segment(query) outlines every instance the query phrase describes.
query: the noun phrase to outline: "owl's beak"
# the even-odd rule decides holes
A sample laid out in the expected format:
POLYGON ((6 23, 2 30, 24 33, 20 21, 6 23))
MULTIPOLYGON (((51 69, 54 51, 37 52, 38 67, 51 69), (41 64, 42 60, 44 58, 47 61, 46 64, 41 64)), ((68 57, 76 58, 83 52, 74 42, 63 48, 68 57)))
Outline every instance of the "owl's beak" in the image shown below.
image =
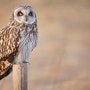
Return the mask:
POLYGON ((28 16, 25 16, 25 24, 28 24, 28 16))
POLYGON ((28 20, 28 16, 25 17, 26 21, 25 19, 26 23, 28 20))

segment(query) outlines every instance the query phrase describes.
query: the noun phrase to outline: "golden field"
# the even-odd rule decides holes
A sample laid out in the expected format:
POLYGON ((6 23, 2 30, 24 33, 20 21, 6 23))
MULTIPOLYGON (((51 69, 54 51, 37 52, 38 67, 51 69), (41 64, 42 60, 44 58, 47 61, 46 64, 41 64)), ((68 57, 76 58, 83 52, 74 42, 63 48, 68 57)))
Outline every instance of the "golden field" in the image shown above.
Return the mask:
MULTIPOLYGON (((31 55, 30 60, 28 80, 28 86, 29 90, 90 90, 90 1, 88 0, 0 0, 0 29, 1 29, 8 23, 11 13, 15 7, 25 4, 31 5, 35 10, 37 14, 39 37, 38 45, 34 50, 31 55)), ((0 90, 13 90, 13 84, 12 75, 11 73, 8 77, 0 81, 0 90)))

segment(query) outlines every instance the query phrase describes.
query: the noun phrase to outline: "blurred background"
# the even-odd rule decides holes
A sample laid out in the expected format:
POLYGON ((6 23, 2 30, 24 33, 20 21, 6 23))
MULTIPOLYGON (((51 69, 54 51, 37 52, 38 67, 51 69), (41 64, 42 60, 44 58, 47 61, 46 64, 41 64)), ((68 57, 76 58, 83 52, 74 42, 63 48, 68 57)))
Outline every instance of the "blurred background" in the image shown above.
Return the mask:
MULTIPOLYGON (((31 55, 30 65, 29 66, 29 73, 28 86, 29 90, 90 90, 90 0, 0 0, 0 29, 2 29, 8 23, 11 13, 15 7, 25 4, 30 5, 34 8, 37 14, 38 24, 39 36, 39 40, 38 45, 34 50, 31 55)), ((9 75, 9 76, 1 81, 0 82, 0 90, 13 90, 13 85, 12 74, 9 75)))

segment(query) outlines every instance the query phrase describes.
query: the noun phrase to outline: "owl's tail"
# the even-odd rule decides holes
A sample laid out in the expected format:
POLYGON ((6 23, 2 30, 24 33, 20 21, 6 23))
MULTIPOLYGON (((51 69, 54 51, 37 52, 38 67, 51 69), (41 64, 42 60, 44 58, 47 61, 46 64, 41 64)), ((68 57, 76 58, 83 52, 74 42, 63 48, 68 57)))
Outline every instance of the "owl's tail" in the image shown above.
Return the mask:
POLYGON ((0 61, 0 80, 4 78, 9 75, 12 71, 12 64, 7 61, 9 60, 4 60, 6 61, 0 61))

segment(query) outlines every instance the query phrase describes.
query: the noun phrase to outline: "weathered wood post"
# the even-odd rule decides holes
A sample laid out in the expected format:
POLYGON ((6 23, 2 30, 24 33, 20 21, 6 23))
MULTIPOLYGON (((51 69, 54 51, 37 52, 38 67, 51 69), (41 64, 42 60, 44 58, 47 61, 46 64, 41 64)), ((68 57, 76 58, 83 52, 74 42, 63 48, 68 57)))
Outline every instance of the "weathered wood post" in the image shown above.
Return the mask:
POLYGON ((20 64, 14 64, 13 67, 13 87, 14 89, 12 90, 28 90, 28 63, 24 63, 20 64))

